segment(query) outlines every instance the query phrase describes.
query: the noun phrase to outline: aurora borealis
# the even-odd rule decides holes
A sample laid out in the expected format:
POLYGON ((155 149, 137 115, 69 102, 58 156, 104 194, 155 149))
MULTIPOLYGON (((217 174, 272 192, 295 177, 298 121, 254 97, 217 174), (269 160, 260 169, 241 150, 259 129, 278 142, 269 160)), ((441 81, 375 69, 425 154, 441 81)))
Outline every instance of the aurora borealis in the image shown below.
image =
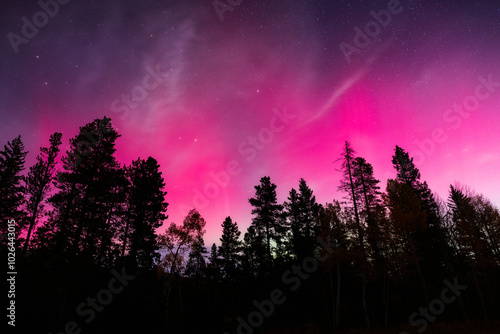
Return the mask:
POLYGON ((1 145, 20 134, 27 150, 26 171, 34 162, 40 146, 47 146, 50 134, 63 131, 63 153, 80 127, 99 117, 109 116, 121 137, 117 141, 117 157, 122 164, 151 156, 159 161, 166 185, 169 222, 181 222, 187 210, 196 206, 207 222, 207 245, 218 240, 223 219, 229 215, 245 229, 251 221, 249 199, 262 176, 270 175, 282 203, 303 176, 321 204, 343 196, 337 192, 340 176, 336 163, 345 140, 349 140, 358 154, 372 164, 384 190, 386 179, 396 176, 391 161, 396 144, 409 152, 430 188, 446 200, 449 185, 459 180, 500 205, 500 61, 500 3, 493 1, 325 1, 219 1, 227 6, 222 19, 212 1, 40 1, 4 2, 0 11, 2 40, 0 101, 1 145), (20 37, 13 43, 11 33, 20 37), (35 14, 45 9, 47 15, 35 14))

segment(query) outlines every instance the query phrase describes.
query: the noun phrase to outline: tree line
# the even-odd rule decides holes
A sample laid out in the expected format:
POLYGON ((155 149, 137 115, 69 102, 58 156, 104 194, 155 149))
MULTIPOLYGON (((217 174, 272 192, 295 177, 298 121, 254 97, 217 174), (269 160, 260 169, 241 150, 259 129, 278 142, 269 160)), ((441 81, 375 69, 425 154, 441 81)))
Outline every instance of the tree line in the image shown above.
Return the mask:
MULTIPOLYGON (((250 203, 253 217, 247 230, 243 232, 230 216, 221 222, 222 232, 219 245, 204 246, 206 221, 194 207, 180 224, 171 223, 161 235, 156 231, 168 218, 165 185, 158 162, 150 156, 122 166, 114 158, 116 140, 120 137, 107 117, 86 124, 70 142, 70 148, 61 159, 61 168, 57 168, 63 134, 57 132, 50 136, 48 147, 42 147, 27 175, 23 176, 26 152, 20 136, 7 143, 0 152, 0 232, 7 233, 7 221, 15 219, 21 282, 20 294, 27 306, 20 312, 32 320, 26 328, 55 332, 75 315, 75 305, 104 285, 111 269, 123 267, 137 277, 116 303, 98 315, 93 323, 81 327, 97 334, 110 326, 130 333, 148 328, 153 332, 193 333, 198 331, 235 333, 262 332, 292 328, 326 333, 360 327, 369 330, 401 325, 410 328, 409 315, 441 295, 444 280, 457 281, 469 288, 439 317, 440 322, 464 319, 491 321, 499 319, 498 309, 500 272, 500 211, 487 198, 460 184, 450 185, 447 201, 432 192, 407 152, 397 145, 392 160, 397 177, 388 180, 384 191, 369 162, 358 156, 348 140, 337 154, 338 171, 342 177, 339 185, 331 185, 342 191, 344 198, 323 204, 317 202, 313 191, 302 178, 283 203, 277 202, 276 186, 267 175, 261 178, 250 203), (257 304, 277 288, 285 290, 284 273, 311 257, 322 258, 297 290, 286 290, 286 302, 276 306, 273 314, 255 326, 248 324, 257 304)), ((2 239, 2 253, 6 252, 7 239, 2 239)))

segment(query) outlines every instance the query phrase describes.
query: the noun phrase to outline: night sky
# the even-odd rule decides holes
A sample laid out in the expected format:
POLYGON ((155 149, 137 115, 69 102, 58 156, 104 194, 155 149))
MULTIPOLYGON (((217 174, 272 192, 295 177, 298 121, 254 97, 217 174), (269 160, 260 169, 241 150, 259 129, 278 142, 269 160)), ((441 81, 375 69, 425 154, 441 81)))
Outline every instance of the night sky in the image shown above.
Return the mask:
POLYGON ((219 241, 222 220, 229 215, 246 231, 251 219, 249 199, 262 176, 269 176, 277 186, 278 200, 282 202, 303 176, 321 203, 343 198, 337 190, 341 173, 334 161, 339 157, 344 140, 350 140, 358 155, 371 162, 384 190, 386 179, 396 177, 391 161, 396 144, 409 151, 430 188, 446 200, 449 186, 458 180, 500 205, 500 1, 331 1, 257 1, 243 0, 195 1, 47 1, 46 14, 36 1, 3 1, 0 10, 1 49, 0 60, 0 142, 2 146, 20 134, 27 150, 26 171, 33 165, 40 146, 47 146, 50 134, 63 131, 63 153, 80 127, 98 118, 111 117, 113 126, 122 136, 117 141, 116 159, 122 164, 150 156, 158 160, 166 183, 169 222, 180 223, 188 210, 195 205, 207 222, 206 245, 219 241), (219 185, 212 179, 219 176, 219 185))

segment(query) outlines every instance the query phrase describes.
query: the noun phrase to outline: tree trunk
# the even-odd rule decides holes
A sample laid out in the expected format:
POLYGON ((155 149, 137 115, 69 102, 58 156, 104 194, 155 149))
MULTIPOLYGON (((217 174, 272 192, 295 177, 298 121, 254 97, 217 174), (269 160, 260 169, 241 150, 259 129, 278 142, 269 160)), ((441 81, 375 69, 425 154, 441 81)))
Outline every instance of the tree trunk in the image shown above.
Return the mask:
POLYGON ((371 325, 368 310, 366 300, 366 276, 364 273, 362 279, 363 280, 362 289, 362 298, 363 308, 365 316, 365 320, 368 331, 371 331, 371 325))
POLYGON ((341 282, 341 278, 340 265, 338 255, 336 256, 337 260, 337 294, 336 298, 335 317, 335 323, 337 327, 340 325, 340 302, 341 282))
POLYGON ((482 310, 483 314, 484 320, 488 321, 488 317, 485 305, 484 300, 483 294, 478 281, 476 273, 473 270, 473 280, 475 284, 480 300, 482 310))
POLYGON ((492 297, 495 295, 492 290, 489 277, 485 271, 483 269, 483 273, 485 277, 486 282, 486 286, 488 290, 488 293, 490 297, 489 299, 490 299, 492 315, 493 318, 497 318, 497 311, 495 301, 496 300, 492 297))
POLYGON ((33 228, 35 224, 36 218, 38 211, 39 205, 42 200, 43 190, 47 184, 49 181, 50 183, 50 178, 48 178, 48 170, 53 160, 49 159, 45 168, 44 173, 42 180, 44 180, 40 185, 40 187, 36 196, 36 198, 34 202, 34 211, 31 219, 30 220, 29 227, 25 243, 23 247, 22 253, 21 256, 24 257, 27 250, 28 250, 30 238, 32 231, 33 228))
POLYGON ((34 227, 35 223, 36 216, 38 212, 38 208, 39 202, 38 202, 35 207, 32 218, 30 219, 29 228, 28 230, 26 239, 22 250, 21 257, 24 257, 27 250, 28 250, 29 244, 30 239, 33 227, 34 227))
POLYGON ((123 245, 122 246, 121 257, 123 260, 126 247, 127 240, 129 227, 130 221, 130 211, 131 209, 129 208, 127 215, 126 227, 125 228, 123 245))
POLYGON ((386 329, 388 327, 388 323, 389 303, 389 298, 390 294, 389 289, 389 279, 388 281, 387 273, 384 274, 383 283, 383 295, 384 315, 384 325, 386 329))
POLYGON ((168 332, 168 324, 169 324, 168 320, 170 301, 170 297, 173 281, 172 275, 169 280, 169 281, 166 282, 167 287, 166 288, 166 301, 165 318, 164 323, 167 330, 168 332))
POLYGON ((427 285, 423 276, 420 266, 420 262, 418 259, 416 262, 417 273, 423 290, 424 294, 425 301, 427 305, 430 303, 430 297, 428 291, 427 285))

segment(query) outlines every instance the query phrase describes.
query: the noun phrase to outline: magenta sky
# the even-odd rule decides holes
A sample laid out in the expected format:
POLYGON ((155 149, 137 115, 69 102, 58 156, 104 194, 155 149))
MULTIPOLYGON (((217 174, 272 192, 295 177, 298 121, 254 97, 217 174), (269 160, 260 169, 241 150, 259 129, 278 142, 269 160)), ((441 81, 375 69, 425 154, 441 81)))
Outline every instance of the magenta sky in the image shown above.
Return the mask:
MULTIPOLYGON (((206 245, 219 240, 222 220, 229 214, 245 231, 251 220, 249 200, 261 177, 268 175, 277 186, 278 200, 283 201, 302 176, 313 189, 319 203, 342 198, 337 190, 340 175, 335 164, 345 140, 351 141, 358 154, 374 165, 375 175, 383 181, 396 175, 390 161, 396 144, 403 147, 414 157, 424 179, 436 193, 445 198, 450 184, 460 180, 500 205, 500 89, 499 36, 500 6, 492 1, 443 1, 430 5, 417 1, 377 1, 355 6, 344 0, 335 5, 328 1, 276 3, 243 0, 234 10, 225 12, 222 23, 210 1, 172 1, 170 6, 149 0, 141 5, 129 1, 119 5, 112 1, 82 3, 73 1, 59 9, 27 44, 20 44, 16 54, 7 36, 2 39, 0 103, 1 146, 20 133, 28 151, 27 168, 33 164, 39 147, 47 145, 50 133, 63 131, 63 151, 69 147, 68 140, 76 135, 78 127, 106 115, 121 135, 117 143, 117 159, 126 165, 138 157, 152 156, 159 161, 166 182, 169 222, 182 222, 184 209, 196 205, 207 222, 206 245), (388 9, 396 11, 366 46, 351 54, 349 63, 339 46, 344 42, 355 46, 356 26, 364 30, 368 22, 376 20, 369 12, 388 9), (212 181, 211 174, 226 170, 231 161, 239 163, 227 185, 206 203, 194 203, 196 191, 203 193, 212 181), (127 102, 121 102, 121 95, 134 93, 136 99, 128 101, 130 113, 121 119, 127 102), (158 86, 150 73, 157 67, 163 74, 157 74, 158 86), (284 121, 275 115, 285 111, 291 116, 284 121), (265 143, 249 144, 260 135, 265 143)), ((11 32, 22 35, 23 15, 30 19, 40 8, 36 2, 15 3, 2 11, 2 37, 11 32)))

